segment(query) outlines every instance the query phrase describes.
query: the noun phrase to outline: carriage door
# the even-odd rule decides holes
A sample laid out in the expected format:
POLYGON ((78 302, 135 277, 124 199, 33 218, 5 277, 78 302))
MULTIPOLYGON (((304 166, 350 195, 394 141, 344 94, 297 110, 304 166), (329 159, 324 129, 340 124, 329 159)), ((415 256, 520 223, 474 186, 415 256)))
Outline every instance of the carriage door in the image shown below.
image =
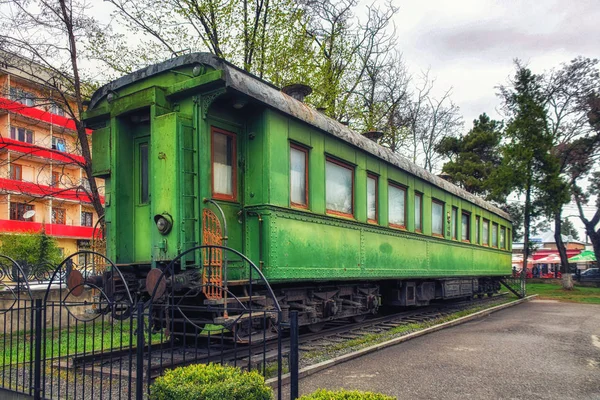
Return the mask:
POLYGON ((150 239, 152 230, 154 227, 152 222, 150 204, 150 156, 150 136, 143 136, 135 139, 134 158, 134 194, 133 192, 134 200, 134 219, 133 223, 135 227, 134 232, 134 260, 138 261, 150 261, 152 247, 150 239))

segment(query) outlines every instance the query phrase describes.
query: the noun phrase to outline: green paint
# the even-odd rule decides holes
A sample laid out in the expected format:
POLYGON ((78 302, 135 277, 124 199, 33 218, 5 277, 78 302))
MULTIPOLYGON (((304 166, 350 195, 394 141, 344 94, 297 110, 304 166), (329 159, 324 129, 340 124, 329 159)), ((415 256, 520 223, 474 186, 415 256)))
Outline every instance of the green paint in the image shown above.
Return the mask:
MULTIPOLYGON (((104 128, 94 132, 94 172, 106 178, 106 218, 108 229, 108 255, 118 263, 154 264, 173 259, 183 251, 201 243, 201 212, 207 205, 201 200, 212 197, 211 126, 224 129, 235 134, 237 146, 237 198, 232 201, 217 201, 225 214, 228 230, 228 245, 250 257, 263 271, 269 281, 280 282, 301 280, 316 281, 504 275, 511 274, 510 252, 451 240, 446 215, 453 205, 458 208, 458 223, 460 237, 460 215, 463 210, 471 213, 471 235, 474 240, 475 215, 510 228, 509 222, 464 200, 460 199, 350 145, 252 100, 242 110, 232 108, 231 97, 239 95, 224 86, 221 71, 208 70, 198 77, 192 77, 190 66, 179 69, 180 73, 165 72, 122 88, 111 105, 104 100, 86 114, 89 120, 104 128), (328 155, 354 166, 354 214, 351 219, 327 215, 325 204, 325 160, 328 155), (308 209, 291 209, 290 204, 289 145, 293 142, 308 148, 308 209), (388 181, 407 186, 407 230, 401 230, 388 227, 388 181), (369 172, 378 175, 378 224, 366 224, 366 179, 369 172), (445 203, 445 238, 431 237, 431 202, 433 197, 445 203), (140 145, 148 144, 149 189, 150 196, 147 202, 141 202, 140 145), (154 223, 154 216, 166 213, 173 217, 174 225, 170 234, 160 235, 154 223), (414 191, 422 193, 422 233, 414 232, 414 191), (140 115, 149 121, 140 122, 140 115)), ((247 278, 247 273, 238 257, 229 254, 229 279, 247 278)), ((185 258, 182 268, 194 268, 198 254, 185 258)))

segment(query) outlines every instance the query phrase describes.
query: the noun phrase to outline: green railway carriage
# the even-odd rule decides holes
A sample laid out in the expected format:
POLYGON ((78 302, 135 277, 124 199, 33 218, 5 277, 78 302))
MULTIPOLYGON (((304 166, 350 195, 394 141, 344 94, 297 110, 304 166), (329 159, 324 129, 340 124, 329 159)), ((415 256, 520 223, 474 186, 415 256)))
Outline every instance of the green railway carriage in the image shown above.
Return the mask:
MULTIPOLYGON (((120 268, 134 270, 133 288, 143 293, 145 275, 152 269, 161 268, 186 250, 206 242, 204 211, 218 205, 223 212, 228 231, 228 246, 244 254, 258 265, 284 304, 312 310, 301 323, 309 324, 336 317, 357 316, 374 311, 381 302, 400 305, 425 304, 434 299, 492 293, 499 287, 498 279, 511 274, 511 222, 507 213, 420 168, 316 110, 270 84, 211 55, 201 53, 178 57, 133 73, 104 86, 94 94, 84 120, 93 130, 93 167, 95 175, 106 179, 107 254, 120 268), (346 303, 346 312, 336 315, 337 308, 326 310, 326 302, 346 303)), ((227 261, 228 281, 247 279, 240 258, 232 257, 227 261)), ((177 264, 179 274, 198 269, 198 255, 192 252, 177 264)))

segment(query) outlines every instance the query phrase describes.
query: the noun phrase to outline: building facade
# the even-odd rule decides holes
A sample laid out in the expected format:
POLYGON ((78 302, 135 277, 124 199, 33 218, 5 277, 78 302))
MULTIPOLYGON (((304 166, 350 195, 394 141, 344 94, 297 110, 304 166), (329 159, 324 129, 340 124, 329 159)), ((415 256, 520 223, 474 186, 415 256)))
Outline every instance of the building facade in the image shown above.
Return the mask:
MULTIPOLYGON (((59 247, 65 256, 91 247, 94 227, 98 219, 89 197, 89 183, 82 167, 84 163, 74 122, 64 111, 65 100, 60 98, 60 94, 43 84, 43 79, 35 80, 36 73, 13 67, 14 63, 5 63, 0 52, 0 233, 44 232, 57 239, 59 247)), ((28 68, 38 68, 40 75, 45 72, 41 67, 29 64, 28 68)), ((97 184, 102 190, 104 183, 98 179, 97 184)))

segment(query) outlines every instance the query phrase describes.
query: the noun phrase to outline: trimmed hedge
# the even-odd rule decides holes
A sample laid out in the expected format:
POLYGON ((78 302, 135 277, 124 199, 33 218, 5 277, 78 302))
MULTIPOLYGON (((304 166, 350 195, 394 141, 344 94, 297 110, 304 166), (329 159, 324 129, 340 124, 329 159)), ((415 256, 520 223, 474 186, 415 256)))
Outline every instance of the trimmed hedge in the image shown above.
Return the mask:
POLYGON ((243 373, 240 369, 216 364, 196 364, 167 371, 164 375, 156 379, 150 389, 150 400, 271 400, 273 394, 272 389, 265 385, 264 377, 255 371, 243 373))
POLYGON ((315 392, 311 394, 300 397, 298 400, 397 400, 397 398, 385 395, 378 393, 369 392, 351 391, 346 390, 330 391, 324 389, 320 389, 315 392))

